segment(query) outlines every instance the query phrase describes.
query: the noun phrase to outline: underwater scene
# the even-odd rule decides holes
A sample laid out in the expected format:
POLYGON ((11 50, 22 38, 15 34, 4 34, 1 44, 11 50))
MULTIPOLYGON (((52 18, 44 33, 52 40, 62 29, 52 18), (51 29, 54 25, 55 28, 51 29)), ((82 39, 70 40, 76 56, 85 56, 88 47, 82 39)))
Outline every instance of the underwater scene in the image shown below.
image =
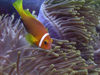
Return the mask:
POLYGON ((0 75, 100 75, 100 0, 0 0, 0 75))

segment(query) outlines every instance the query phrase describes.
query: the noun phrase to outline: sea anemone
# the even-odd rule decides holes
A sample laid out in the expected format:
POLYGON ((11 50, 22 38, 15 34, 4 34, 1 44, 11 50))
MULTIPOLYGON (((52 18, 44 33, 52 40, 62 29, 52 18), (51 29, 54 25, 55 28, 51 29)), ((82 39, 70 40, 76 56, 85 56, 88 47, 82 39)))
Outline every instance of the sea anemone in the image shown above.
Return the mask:
POLYGON ((78 43, 76 44, 76 48, 81 51, 81 55, 87 62, 89 64, 93 61, 94 61, 93 55, 96 45, 96 41, 98 41, 99 35, 96 30, 96 26, 99 24, 98 13, 95 9, 94 4, 93 6, 93 2, 95 2, 96 1, 88 0, 58 0, 60 1, 56 0, 48 0, 46 1, 42 4, 38 18, 45 26, 46 27, 47 27, 50 34, 52 38, 68 40, 74 42, 78 43))
MULTIPOLYGON (((87 75, 92 73, 93 75, 92 71, 91 73, 88 73, 88 69, 90 69, 91 68, 86 68, 89 66, 85 63, 87 62, 80 56, 80 51, 75 49, 77 48, 75 47, 76 43, 75 42, 71 42, 67 40, 60 40, 54 39, 51 50, 45 50, 35 47, 33 47, 29 46, 24 37, 24 36, 26 32, 24 28, 22 23, 21 23, 20 19, 14 20, 14 15, 9 16, 5 15, 6 16, 0 16, 0 75, 34 75, 87 75)), ((98 73, 99 72, 95 72, 95 75, 98 73)))
POLYGON ((26 31, 20 19, 16 19, 15 20, 14 15, 8 16, 9 15, 4 15, 0 16, 0 75, 98 75, 99 72, 97 68, 95 68, 95 65, 93 56, 94 48, 95 50, 96 41, 98 41, 98 34, 96 31, 96 26, 99 22, 97 14, 94 7, 92 9, 91 0, 46 0, 41 7, 40 13, 38 19, 47 27, 50 34, 52 38, 56 38, 57 39, 53 39, 52 49, 50 50, 44 50, 35 46, 33 47, 29 46, 24 37, 24 36, 26 33, 26 31))

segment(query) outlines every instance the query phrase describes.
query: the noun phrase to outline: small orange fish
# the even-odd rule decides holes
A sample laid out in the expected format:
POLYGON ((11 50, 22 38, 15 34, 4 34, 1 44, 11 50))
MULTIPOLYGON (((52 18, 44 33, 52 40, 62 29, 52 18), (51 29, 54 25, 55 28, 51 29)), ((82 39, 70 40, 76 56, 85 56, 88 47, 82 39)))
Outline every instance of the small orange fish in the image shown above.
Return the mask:
POLYGON ((39 22, 28 10, 24 10, 23 7, 22 2, 24 1, 22 0, 16 0, 13 4, 14 8, 16 9, 19 14, 20 15, 25 27, 27 30, 29 34, 27 36, 26 34, 26 39, 32 46, 33 44, 33 43, 40 47, 44 49, 50 49, 51 48, 52 40, 50 37, 48 32, 42 23, 39 22))

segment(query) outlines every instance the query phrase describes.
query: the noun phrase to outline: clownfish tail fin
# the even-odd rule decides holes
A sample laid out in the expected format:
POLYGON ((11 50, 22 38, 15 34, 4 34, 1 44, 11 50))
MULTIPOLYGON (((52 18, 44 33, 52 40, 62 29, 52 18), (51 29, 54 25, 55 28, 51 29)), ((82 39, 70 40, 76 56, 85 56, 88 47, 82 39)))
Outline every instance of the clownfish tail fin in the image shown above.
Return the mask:
POLYGON ((23 4, 22 6, 23 0, 16 0, 13 4, 14 7, 17 11, 21 17, 28 16, 30 16, 34 18, 35 20, 36 18, 29 12, 30 11, 26 9, 25 11, 23 8, 23 4))
POLYGON ((23 4, 22 6, 23 0, 16 0, 13 4, 14 7, 20 15, 22 14, 23 10, 23 4))

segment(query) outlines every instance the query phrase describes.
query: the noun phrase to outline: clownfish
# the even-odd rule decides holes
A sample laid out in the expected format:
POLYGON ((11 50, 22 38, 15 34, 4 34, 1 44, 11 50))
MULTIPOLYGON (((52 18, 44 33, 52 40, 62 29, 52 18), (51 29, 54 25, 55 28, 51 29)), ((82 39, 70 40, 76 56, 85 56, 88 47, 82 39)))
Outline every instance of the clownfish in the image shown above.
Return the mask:
POLYGON ((45 49, 51 49, 52 40, 47 30, 42 23, 35 18, 29 11, 30 10, 24 10, 23 7, 22 2, 23 4, 23 0, 16 0, 13 4, 14 7, 17 11, 21 17, 21 18, 26 29, 29 34, 26 35, 26 39, 31 45, 35 44, 39 47, 45 49))

